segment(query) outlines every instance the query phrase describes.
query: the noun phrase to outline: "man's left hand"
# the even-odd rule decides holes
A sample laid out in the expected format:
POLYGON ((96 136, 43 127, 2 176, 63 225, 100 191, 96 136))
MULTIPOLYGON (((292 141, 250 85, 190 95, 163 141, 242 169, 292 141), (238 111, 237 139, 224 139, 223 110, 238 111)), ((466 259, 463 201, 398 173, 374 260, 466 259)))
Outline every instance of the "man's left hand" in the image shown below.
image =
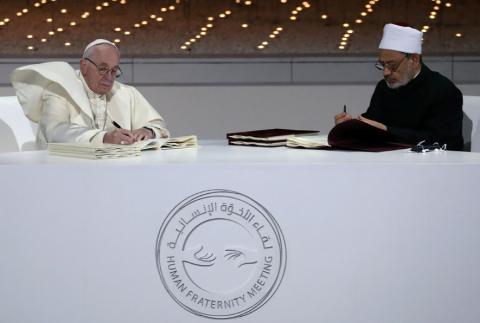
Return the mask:
POLYGON ((150 139, 154 138, 154 134, 152 130, 144 128, 140 128, 132 131, 133 136, 135 141, 138 141, 150 139))
POLYGON ((359 120, 370 125, 374 127, 382 130, 387 131, 387 127, 383 124, 379 122, 366 118, 360 115, 358 118, 358 120, 359 120))

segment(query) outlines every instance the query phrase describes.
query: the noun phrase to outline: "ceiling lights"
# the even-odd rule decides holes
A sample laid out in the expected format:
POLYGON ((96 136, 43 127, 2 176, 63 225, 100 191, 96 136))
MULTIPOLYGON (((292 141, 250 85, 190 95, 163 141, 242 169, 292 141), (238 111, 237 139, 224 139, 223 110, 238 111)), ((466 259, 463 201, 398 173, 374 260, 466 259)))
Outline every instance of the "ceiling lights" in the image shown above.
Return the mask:
MULTIPOLYGON (((270 45, 270 42, 280 36, 281 32, 283 32, 284 28, 280 26, 276 26, 270 33, 268 36, 268 39, 264 39, 259 42, 256 46, 257 50, 262 50, 266 48, 270 45)), ((290 22, 294 22, 298 20, 298 15, 303 11, 308 9, 311 8, 311 4, 307 1, 303 1, 303 2, 290 11, 290 16, 289 18, 290 22)), ((280 2, 285 3, 288 1, 282 2, 284 1, 280 2)))
POLYGON ((197 54, 221 53, 234 54, 254 54, 261 50, 268 53, 285 53, 306 54, 336 53, 350 49, 356 53, 371 53, 375 48, 373 39, 368 39, 373 30, 390 21, 405 21, 414 25, 425 34, 425 40, 432 43, 433 50, 437 52, 444 48, 449 51, 471 52, 472 46, 455 47, 447 38, 459 41, 469 35, 469 41, 474 43, 474 35, 462 27, 474 25, 474 15, 458 12, 453 16, 447 16, 449 7, 464 12, 468 6, 453 0, 427 0, 417 6, 412 2, 412 9, 422 8, 418 14, 412 14, 404 18, 393 15, 393 7, 385 1, 381 3, 382 12, 378 12, 380 0, 347 1, 348 5, 340 6, 338 12, 322 12, 327 1, 279 0, 236 0, 226 7, 224 2, 220 0, 211 2, 171 0, 157 1, 136 2, 125 0, 98 0, 74 3, 67 1, 33 0, 25 2, 13 2, 0 18, 0 35, 8 45, 4 55, 21 55, 22 50, 40 50, 37 55, 72 55, 91 37, 102 37, 121 44, 128 39, 125 53, 136 55, 142 55, 141 46, 152 55, 174 55, 198 48, 197 54), (72 47, 68 52, 59 47, 72 47), (321 24, 328 18, 331 24, 321 24), (144 44, 153 40, 152 47, 144 44), (469 21, 455 21, 464 17, 469 21), (378 17, 369 16, 375 11, 378 17), (201 43, 208 36, 210 41, 201 43), (359 43, 352 47, 352 40, 359 43), (356 9, 351 4, 360 6, 356 9))
MULTIPOLYGON (((345 21, 342 25, 343 29, 344 27, 344 32, 338 44, 338 49, 343 51, 349 46, 349 42, 351 38, 351 35, 355 32, 354 28, 351 23, 345 21)), ((355 24, 361 24, 365 21, 366 17, 374 11, 374 6, 381 0, 370 0, 365 3, 363 8, 358 17, 354 19, 355 24)))
MULTIPOLYGON (((433 4, 432 3, 432 8, 428 15, 429 20, 433 21, 436 20, 443 6, 447 8, 451 8, 452 6, 452 2, 443 0, 432 0, 433 4)), ((424 25, 421 30, 424 34, 430 31, 431 30, 429 25, 424 25)), ((457 32, 454 36, 458 38, 459 38, 463 37, 463 33, 457 32)))
MULTIPOLYGON (((16 12, 16 17, 21 17, 31 12, 28 8, 24 8, 16 12)), ((10 22, 14 22, 9 17, 6 17, 2 20, 0 20, 0 28, 3 27, 7 26, 10 22)), ((35 8, 39 8, 43 5, 48 4, 47 0, 41 0, 43 1, 34 2, 31 6, 35 8)), ((27 49, 30 50, 34 50, 38 49, 35 46, 31 45, 27 45, 27 49)), ((30 40, 34 38, 34 35, 30 34, 25 37, 30 40)), ((51 0, 51 2, 55 2, 55 0, 51 0)))
MULTIPOLYGON (((191 51, 195 44, 196 44, 212 30, 217 23, 216 20, 219 23, 227 18, 232 14, 232 10, 226 10, 219 13, 214 16, 210 16, 206 18, 206 23, 190 38, 184 41, 180 48, 181 49, 187 51, 191 51)), ((249 2, 250 4, 247 4, 247 1, 245 1, 244 5, 251 5, 251 0, 249 2)))
MULTIPOLYGON (((38 38, 30 34, 26 37, 33 42, 37 38, 37 46, 31 43, 26 46, 28 50, 38 50, 38 42, 43 43, 47 43, 48 39, 54 37, 58 33, 62 33, 69 28, 77 26, 78 24, 76 21, 72 20, 65 26, 60 26, 55 29, 53 28, 48 31, 47 35, 43 37, 38 37, 38 38)), ((109 7, 110 5, 109 1, 105 1, 100 5, 96 5, 96 10, 100 10, 104 7, 109 7)), ((43 0, 35 3, 32 5, 36 8, 40 7, 42 4, 46 4, 47 0, 43 0)), ((82 19, 86 19, 90 17, 90 12, 86 11, 80 16, 82 19)), ((59 11, 60 14, 65 15, 69 13, 68 8, 61 8, 59 11)), ((72 41, 67 41, 62 44, 66 47, 72 46, 72 41)), ((46 20, 47 23, 53 23, 54 21, 53 17, 48 17, 46 20)), ((126 4, 127 2, 126 0, 122 0, 118 3, 122 4, 126 4)), ((24 12, 28 12, 28 8, 21 11, 24 12)), ((118 1, 116 0, 110 0, 113 3, 118 1)), ((55 0, 50 0, 51 2, 55 2, 55 0)))
MULTIPOLYGON (((148 16, 141 20, 134 22, 130 27, 132 28, 124 27, 119 26, 114 28, 114 31, 120 33, 125 36, 129 36, 134 35, 131 28, 135 29, 139 29, 145 27, 149 25, 149 20, 157 24, 163 23, 165 19, 164 17, 167 13, 175 11, 177 7, 175 5, 181 4, 181 0, 176 0, 167 5, 163 6, 159 8, 159 12, 151 12, 148 16)), ((119 38, 115 38, 112 42, 118 43, 122 42, 119 34, 119 38)))

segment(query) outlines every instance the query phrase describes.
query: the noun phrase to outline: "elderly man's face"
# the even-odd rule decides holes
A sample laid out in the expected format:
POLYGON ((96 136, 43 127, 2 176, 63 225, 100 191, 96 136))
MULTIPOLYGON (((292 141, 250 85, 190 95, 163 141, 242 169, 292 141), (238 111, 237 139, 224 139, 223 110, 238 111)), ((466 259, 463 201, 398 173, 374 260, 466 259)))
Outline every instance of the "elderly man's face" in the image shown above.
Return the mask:
POLYGON ((94 92, 101 95, 108 93, 112 89, 115 79, 115 71, 119 63, 119 57, 118 50, 110 45, 102 44, 94 47, 91 54, 87 59, 82 59, 80 62, 80 69, 85 80, 90 89, 94 92), (109 70, 102 75, 100 71, 102 71, 109 70))
POLYGON ((399 52, 391 50, 381 49, 379 55, 379 62, 384 66, 383 75, 385 80, 387 84, 390 88, 395 89, 405 85, 413 79, 418 69, 419 56, 415 54, 408 56, 404 53, 399 52))

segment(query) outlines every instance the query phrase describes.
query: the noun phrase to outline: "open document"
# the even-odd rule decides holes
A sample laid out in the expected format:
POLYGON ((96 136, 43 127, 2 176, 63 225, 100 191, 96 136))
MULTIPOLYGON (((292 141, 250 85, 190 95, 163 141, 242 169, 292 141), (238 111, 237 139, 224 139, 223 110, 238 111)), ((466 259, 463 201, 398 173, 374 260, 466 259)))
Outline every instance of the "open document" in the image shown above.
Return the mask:
POLYGON ((320 149, 331 150, 346 150, 359 151, 378 152, 409 148, 413 145, 399 142, 398 139, 386 131, 374 127, 364 122, 354 119, 340 123, 333 127, 327 136, 323 135, 315 136, 306 136, 292 137, 287 139, 287 147, 298 148, 320 149))

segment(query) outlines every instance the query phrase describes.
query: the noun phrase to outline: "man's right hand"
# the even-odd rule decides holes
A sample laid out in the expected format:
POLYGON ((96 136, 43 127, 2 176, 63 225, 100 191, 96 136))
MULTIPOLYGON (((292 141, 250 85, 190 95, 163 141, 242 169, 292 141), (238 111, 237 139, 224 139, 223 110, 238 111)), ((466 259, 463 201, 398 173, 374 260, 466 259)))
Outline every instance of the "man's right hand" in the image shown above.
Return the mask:
POLYGON ((334 116, 335 125, 336 125, 345 121, 350 120, 352 119, 351 115, 347 113, 343 112, 334 116))
POLYGON ((131 131, 126 129, 116 129, 114 130, 109 132, 104 135, 103 141, 104 143, 121 144, 131 144, 135 142, 135 139, 131 131))

